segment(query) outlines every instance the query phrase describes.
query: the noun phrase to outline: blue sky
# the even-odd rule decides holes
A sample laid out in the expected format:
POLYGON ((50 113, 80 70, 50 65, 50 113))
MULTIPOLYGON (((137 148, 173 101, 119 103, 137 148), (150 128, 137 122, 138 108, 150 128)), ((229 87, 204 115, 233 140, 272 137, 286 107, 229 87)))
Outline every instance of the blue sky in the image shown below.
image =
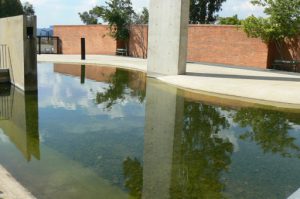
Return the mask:
MULTIPOLYGON (((78 15, 78 12, 82 12, 90 9, 97 4, 100 5, 104 4, 105 0, 20 0, 23 2, 28 1, 34 5, 38 19, 38 27, 42 28, 47 27, 51 25, 69 25, 82 24, 78 15)), ((228 1, 222 5, 223 10, 218 14, 221 16, 231 16, 235 14, 238 14, 240 18, 244 18, 252 14, 262 16, 263 12, 261 8, 252 5, 249 0, 226 0, 228 1)), ((143 7, 148 7, 149 1, 151 0, 132 0, 133 5, 135 10, 139 11, 143 7)))

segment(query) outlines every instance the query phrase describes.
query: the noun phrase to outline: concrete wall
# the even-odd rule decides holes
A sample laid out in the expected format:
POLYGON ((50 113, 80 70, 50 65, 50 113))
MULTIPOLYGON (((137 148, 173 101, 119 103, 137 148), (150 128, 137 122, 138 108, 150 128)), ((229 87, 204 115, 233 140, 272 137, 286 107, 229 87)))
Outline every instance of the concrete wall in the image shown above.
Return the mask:
POLYGON ((86 54, 95 54, 114 55, 116 51, 116 46, 117 46, 116 42, 109 34, 109 27, 105 25, 84 25, 80 26, 54 26, 54 36, 58 36, 61 41, 61 49, 63 54, 81 54, 81 46, 80 39, 85 36, 86 39, 86 54))
POLYGON ((37 69, 36 62, 36 45, 35 41, 36 25, 36 18, 34 17, 30 18, 30 19, 22 15, 20 16, 4 18, 0 19, 0 44, 7 45, 8 50, 8 54, 6 54, 6 59, 8 59, 10 64, 9 69, 10 67, 11 82, 21 89, 24 90, 36 90, 37 86, 37 78, 36 73, 37 69), (32 27, 33 36, 28 37, 27 32, 27 27, 32 27))

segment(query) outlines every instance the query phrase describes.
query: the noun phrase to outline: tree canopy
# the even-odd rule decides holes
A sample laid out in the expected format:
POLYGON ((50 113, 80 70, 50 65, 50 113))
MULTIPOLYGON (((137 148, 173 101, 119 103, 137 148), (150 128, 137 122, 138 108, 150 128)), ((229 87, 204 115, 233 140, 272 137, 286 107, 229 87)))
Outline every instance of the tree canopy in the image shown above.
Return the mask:
POLYGON ((221 10, 221 8, 222 4, 227 0, 191 0, 190 3, 190 17, 189 22, 192 24, 208 24, 213 23, 217 20, 217 16, 216 13, 221 10))
POLYGON ((268 43, 274 41, 282 41, 286 38, 292 38, 300 33, 300 0, 252 0, 253 5, 258 5, 264 7, 264 12, 269 16, 266 18, 252 16, 248 17, 243 23, 245 32, 251 37, 260 38, 264 41, 268 43))
POLYGON ((84 23, 89 24, 96 24, 100 21, 98 20, 102 20, 105 22, 107 22, 110 28, 110 32, 111 36, 117 40, 122 41, 127 41, 129 37, 129 27, 132 21, 132 18, 135 13, 132 7, 132 5, 131 0, 109 0, 105 2, 106 6, 97 6, 95 7, 91 10, 87 12, 81 13, 79 13, 80 17, 84 23))
POLYGON ((241 21, 238 17, 238 15, 235 15, 231 17, 221 17, 217 20, 219 20, 218 24, 225 25, 242 25, 242 19, 241 21))
POLYGON ((24 14, 22 5, 20 1, 21 0, 0 0, 0 18, 9 17, 20 15, 24 14))
POLYGON ((25 2, 23 5, 23 10, 24 14, 28 16, 32 16, 35 15, 35 11, 33 7, 33 5, 28 2, 25 2))
POLYGON ((131 21, 135 24, 148 24, 149 22, 149 10, 145 7, 144 7, 141 13, 134 13, 133 17, 133 21, 131 21))
POLYGON ((34 7, 33 9, 33 5, 28 2, 26 2, 22 5, 23 4, 19 1, 21 0, 0 0, 0 18, 11 17, 21 15, 26 15, 31 16, 35 14, 34 7))

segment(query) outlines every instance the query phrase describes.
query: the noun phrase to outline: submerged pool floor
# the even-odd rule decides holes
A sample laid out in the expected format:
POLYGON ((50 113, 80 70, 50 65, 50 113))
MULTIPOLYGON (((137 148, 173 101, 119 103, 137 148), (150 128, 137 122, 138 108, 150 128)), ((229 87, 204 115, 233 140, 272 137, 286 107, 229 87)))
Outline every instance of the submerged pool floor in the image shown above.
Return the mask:
POLYGON ((102 198, 109 199, 129 198, 136 199, 142 198, 149 199, 169 198, 200 199, 205 198, 214 199, 225 198, 266 199, 287 198, 300 187, 300 113, 265 108, 232 103, 224 106, 222 102, 202 100, 198 94, 189 93, 161 83, 153 79, 148 79, 144 73, 106 67, 41 63, 38 67, 39 83, 38 92, 25 94, 12 87, 0 87, 0 163, 25 187, 37 198, 46 199, 102 198))

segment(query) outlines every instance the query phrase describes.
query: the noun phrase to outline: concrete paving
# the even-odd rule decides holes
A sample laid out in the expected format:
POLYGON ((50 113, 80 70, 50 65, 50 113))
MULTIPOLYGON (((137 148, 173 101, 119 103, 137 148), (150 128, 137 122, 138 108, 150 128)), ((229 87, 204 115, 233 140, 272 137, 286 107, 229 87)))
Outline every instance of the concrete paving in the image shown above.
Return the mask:
MULTIPOLYGON (((300 109, 300 74, 267 70, 222 66, 210 65, 195 63, 187 63, 187 75, 163 76, 158 76, 156 78, 166 83, 171 84, 180 88, 189 89, 197 92, 206 93, 210 93, 219 97, 237 99, 249 102, 275 106, 285 108, 291 108, 300 109)), ((38 55, 38 61, 41 62, 75 63, 80 64, 92 64, 118 67, 137 70, 147 72, 147 60, 134 58, 114 56, 94 55, 87 56, 87 61, 81 61, 79 55, 38 55)))
POLYGON ((0 165, 0 199, 36 199, 30 192, 23 187, 20 183, 15 180, 5 168, 0 165))
POLYGON ((287 198, 288 199, 300 199, 300 187, 297 191, 287 198))

